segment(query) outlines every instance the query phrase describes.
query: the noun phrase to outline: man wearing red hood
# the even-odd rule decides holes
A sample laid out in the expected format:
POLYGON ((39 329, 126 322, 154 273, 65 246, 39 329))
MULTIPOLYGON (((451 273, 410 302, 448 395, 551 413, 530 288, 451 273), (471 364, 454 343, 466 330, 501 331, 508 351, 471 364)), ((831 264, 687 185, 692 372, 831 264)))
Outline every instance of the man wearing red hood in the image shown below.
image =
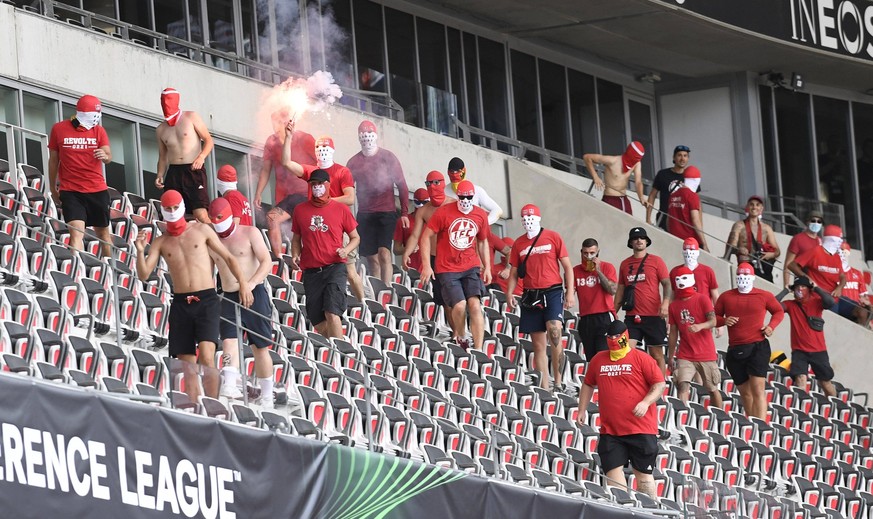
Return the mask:
POLYGON ((583 159, 592 178, 596 189, 604 191, 602 200, 612 206, 632 215, 632 209, 629 200, 626 195, 627 187, 632 174, 640 203, 646 208, 649 202, 644 196, 641 168, 641 160, 645 153, 644 146, 638 140, 629 144, 625 152, 619 156, 595 154, 591 153, 583 155, 583 159), (600 164, 605 172, 602 180, 595 168, 595 164, 600 164))
POLYGON ((201 117, 195 111, 181 111, 180 106, 180 95, 174 88, 165 88, 161 95, 161 105, 165 121, 159 125, 156 131, 159 153, 155 186, 160 189, 178 191, 185 202, 186 210, 202 223, 210 224, 207 212, 209 197, 204 162, 214 146, 212 137, 201 117))
MULTIPOLYGON (((145 250, 147 231, 140 231, 135 243, 137 254, 136 272, 140 280, 147 281, 163 256, 173 281, 173 297, 169 318, 169 355, 180 360, 214 368, 215 352, 219 337, 219 317, 221 313, 220 301, 215 291, 213 264, 210 252, 221 258, 239 285, 239 302, 247 308, 252 304, 253 296, 249 280, 243 273, 236 259, 221 242, 212 225, 185 221, 185 205, 182 195, 174 190, 167 190, 161 197, 161 211, 166 227, 166 233, 152 239, 147 255, 145 250)), ((217 379, 203 378, 204 388, 208 396, 218 397, 217 379)), ((197 384, 188 384, 193 397, 197 396, 197 384)))

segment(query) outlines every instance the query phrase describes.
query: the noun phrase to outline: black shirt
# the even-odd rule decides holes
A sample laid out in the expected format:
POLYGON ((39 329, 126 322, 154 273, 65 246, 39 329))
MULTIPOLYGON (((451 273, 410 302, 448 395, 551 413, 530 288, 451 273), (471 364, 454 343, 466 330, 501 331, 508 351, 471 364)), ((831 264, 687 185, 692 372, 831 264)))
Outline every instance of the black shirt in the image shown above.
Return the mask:
MULTIPOLYGON (((659 208, 661 212, 666 213, 669 205, 670 191, 670 184, 677 180, 681 182, 684 178, 683 173, 676 173, 670 168, 666 168, 657 172, 653 182, 653 189, 658 190, 660 203, 659 208)), ((659 226, 666 231, 667 228, 667 218, 665 216, 660 219, 659 226)), ((657 216, 655 221, 658 221, 657 216)))

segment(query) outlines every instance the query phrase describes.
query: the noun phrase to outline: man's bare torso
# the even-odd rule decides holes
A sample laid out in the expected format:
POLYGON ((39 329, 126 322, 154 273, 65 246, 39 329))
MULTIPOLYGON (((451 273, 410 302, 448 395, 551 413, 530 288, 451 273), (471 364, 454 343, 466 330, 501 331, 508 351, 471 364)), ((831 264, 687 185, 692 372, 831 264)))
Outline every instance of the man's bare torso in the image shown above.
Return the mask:
MULTIPOLYGON (((254 227, 237 225, 236 229, 231 236, 221 239, 221 243, 225 246, 236 260, 245 279, 249 280, 254 276, 260 265, 253 248, 252 240, 257 239, 263 240, 261 235, 254 227)), ((235 292, 239 290, 239 283, 227 266, 225 262, 211 253, 218 268, 222 289, 226 292, 235 292)))
POLYGON ((622 172, 622 156, 609 156, 608 161, 601 163, 604 167, 604 195, 609 196, 625 196, 631 174, 631 172, 622 172))
POLYGON ((166 122, 159 125, 157 129, 157 136, 167 149, 167 160, 169 164, 189 164, 193 163, 202 150, 200 137, 195 130, 194 120, 197 116, 194 112, 184 111, 175 126, 169 126, 166 122))
MULTIPOLYGON (((429 220, 437 208, 438 207, 434 206, 429 202, 416 211, 416 217, 418 218, 420 213, 420 216, 425 227, 429 220)), ((431 254, 434 255, 436 254, 436 234, 433 234, 430 239, 431 250, 431 254)), ((450 202, 448 199, 445 201, 450 202)))
POLYGON ((160 253, 167 265, 173 282, 173 293, 189 293, 214 288, 213 264, 207 243, 207 236, 203 230, 203 224, 195 222, 189 222, 186 230, 179 236, 162 235, 156 239, 161 240, 160 247, 160 253))
MULTIPOLYGON (((753 252, 751 241, 746 231, 745 220, 734 223, 734 228, 737 235, 737 248, 744 248, 750 252, 753 252)), ((751 231, 756 240, 759 227, 761 228, 761 239, 758 245, 762 245, 769 242, 769 233, 772 231, 768 225, 754 219, 750 219, 749 223, 751 231)), ((748 260, 751 256, 738 254, 738 259, 740 262, 748 260)))

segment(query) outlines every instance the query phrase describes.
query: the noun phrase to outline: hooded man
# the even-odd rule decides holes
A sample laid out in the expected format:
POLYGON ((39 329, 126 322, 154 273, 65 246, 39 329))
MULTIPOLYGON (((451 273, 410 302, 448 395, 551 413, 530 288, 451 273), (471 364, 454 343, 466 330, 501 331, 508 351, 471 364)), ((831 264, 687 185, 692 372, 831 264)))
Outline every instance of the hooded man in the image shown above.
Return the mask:
MULTIPOLYGON (((525 233, 516 239, 510 254, 511 268, 507 291, 512 293, 519 278, 525 279, 525 289, 520 299, 521 311, 519 331, 530 335, 534 350, 535 365, 540 374, 540 386, 547 389, 549 379, 547 345, 551 347, 553 385, 551 390, 565 393, 572 390, 563 383, 561 370, 563 366, 563 311, 575 305, 573 269, 564 241, 558 232, 541 227, 541 211, 536 205, 528 204, 521 209, 521 216, 525 233)), ((507 300, 508 311, 513 312, 516 305, 515 297, 508 295, 507 300)))
POLYGON ((637 141, 632 141, 622 155, 605 155, 590 153, 583 155, 583 159, 592 178, 596 189, 604 191, 602 200, 608 204, 632 215, 632 208, 629 200, 626 195, 629 179, 633 176, 639 200, 644 207, 648 207, 648 201, 644 196, 644 192, 641 168, 641 160, 645 153, 644 145, 637 141), (601 164, 604 169, 604 179, 602 180, 595 168, 595 164, 601 164))
POLYGON ((444 304, 450 308, 450 323, 456 343, 467 350, 471 345, 466 333, 466 319, 469 314, 473 346, 478 350, 482 350, 484 342, 484 317, 480 300, 485 291, 484 285, 491 283, 491 270, 489 249, 487 240, 490 233, 487 212, 473 204, 476 189, 471 182, 465 180, 458 185, 458 202, 445 203, 433 212, 421 237, 421 255, 426 258, 431 252, 431 237, 436 236, 437 253, 434 267, 427 263, 422 266, 421 284, 426 284, 436 273, 444 304))
POLYGON ((161 94, 161 104, 164 120, 156 130, 159 154, 155 186, 160 189, 178 191, 182 196, 185 203, 186 210, 202 223, 209 224, 207 211, 209 200, 206 173, 204 166, 205 161, 214 146, 213 140, 202 118, 195 111, 181 111, 180 106, 180 94, 174 88, 166 88, 161 94))
POLYGON ((736 253, 738 263, 750 263, 755 270, 756 275, 768 281, 773 282, 772 272, 774 263, 779 257, 781 253, 772 228, 769 224, 763 222, 764 201, 762 197, 753 194, 748 200, 746 205, 747 217, 743 220, 734 223, 730 232, 726 245, 724 259, 728 260, 736 253))
POLYGON ((775 297, 780 302, 791 291, 794 296, 793 300, 781 303, 790 320, 791 330, 791 345, 792 351, 790 372, 795 386, 806 392, 808 371, 811 366, 818 383, 827 396, 836 396, 836 390, 832 383, 834 372, 830 364, 825 342, 823 313, 824 309, 834 306, 835 298, 819 287, 815 287, 807 276, 799 276, 788 289, 784 289, 775 297))
MULTIPOLYGON (((404 227, 402 221, 398 220, 395 227, 394 236, 394 253, 402 256, 405 251, 405 246, 414 229, 414 225, 408 225, 404 227)), ((406 217, 410 221, 414 222, 416 213, 430 201, 430 196, 426 188, 418 188, 413 195, 414 210, 406 217)), ((421 259, 417 244, 410 257, 409 267, 421 272, 421 259)))
MULTIPOLYGON (((182 194, 174 190, 166 190, 160 199, 162 217, 166 223, 166 233, 152 239, 147 256, 145 250, 148 233, 144 230, 140 231, 135 243, 137 252, 136 271, 140 280, 147 281, 163 256, 173 281, 173 296, 169 318, 169 355, 182 361, 214 368, 215 352, 219 337, 219 317, 221 313, 220 301, 215 291, 212 255, 222 260, 228 271, 238 283, 239 301, 246 308, 252 305, 253 298, 249 278, 245 276, 233 254, 224 246, 211 225, 186 221, 184 217, 186 210, 182 194)), ((207 396, 218 397, 217 381, 207 377, 203 382, 207 396)), ((188 384, 193 397, 197 397, 197 383, 188 384)))
POLYGON ((238 183, 237 172, 235 168, 229 164, 225 164, 219 168, 217 175, 216 186, 219 193, 230 205, 232 209, 234 222, 238 225, 253 226, 253 218, 252 208, 247 198, 238 189, 238 183))
POLYGON ((395 186, 400 195, 399 200, 401 211, 400 223, 403 228, 411 227, 408 215, 408 188, 400 162, 392 152, 378 146, 378 134, 374 123, 365 119, 358 127, 358 134, 361 150, 348 161, 347 166, 356 180, 358 207, 357 217, 361 239, 361 254, 366 258, 370 274, 390 285, 393 277, 393 266, 391 250, 391 242, 395 226, 398 220, 395 208, 395 186))
MULTIPOLYGON (((713 306, 719 295, 718 284, 715 272, 712 268, 699 262, 700 249, 697 240, 692 237, 684 239, 683 246, 683 264, 675 267, 671 270, 669 275, 672 285, 673 290, 676 290, 675 280, 677 275, 676 272, 683 267, 688 269, 694 273, 695 283, 694 290, 708 298, 713 306)), ((720 328, 716 328, 716 337, 721 337, 723 330, 720 328)))
POLYGON ((697 193, 701 180, 700 170, 694 166, 688 166, 683 173, 684 178, 682 184, 670 193, 667 211, 668 223, 668 232, 681 239, 696 238, 703 250, 709 251, 706 242, 706 237, 703 229, 702 212, 700 198, 697 193))
POLYGON ((839 253, 843 240, 842 229, 836 225, 827 225, 824 229, 824 233, 821 246, 810 249, 795 258, 793 262, 788 265, 789 270, 797 276, 806 276, 817 286, 828 292, 835 298, 839 298, 846 281, 846 274, 842 267, 842 263, 839 253))
POLYGON ((822 244, 820 234, 823 228, 824 219, 823 215, 820 211, 814 210, 808 214, 806 221, 806 228, 799 233, 793 236, 789 244, 783 266, 783 284, 786 289, 791 283, 792 274, 788 267, 795 259, 799 255, 822 244))
POLYGON ((83 250, 84 227, 91 226, 100 240, 103 257, 112 258, 112 237, 109 229, 110 217, 110 197, 104 175, 104 165, 111 162, 112 156, 108 135, 100 124, 102 116, 102 105, 98 98, 91 95, 84 95, 77 101, 76 116, 69 120, 58 122, 52 126, 48 142, 49 154, 49 186, 52 198, 61 209, 70 234, 70 249, 83 250))
MULTIPOLYGON (((253 302, 249 308, 239 308, 241 325, 247 331, 255 361, 255 373, 261 394, 259 405, 266 410, 273 408, 273 363, 268 350, 271 344, 272 326, 270 322, 272 307, 269 296, 262 282, 272 269, 272 261, 261 231, 251 226, 237 224, 232 205, 227 199, 220 197, 212 201, 209 208, 209 215, 219 240, 236 260, 248 286, 252 287, 253 302)), ((240 301, 239 285, 224 260, 216 254, 210 253, 217 266, 223 292, 221 308, 220 335, 224 360, 222 370, 223 382, 220 394, 229 398, 241 398, 242 394, 237 386, 240 375, 240 364, 236 318, 236 308, 240 301)))
MULTIPOLYGON (((493 225, 503 214, 502 208, 494 201, 480 185, 473 184, 475 192, 473 200, 473 205, 481 208, 488 213, 488 221, 489 225, 493 225)), ((463 160, 457 157, 453 157, 448 164, 447 173, 451 188, 446 194, 451 198, 457 198, 458 188, 459 184, 466 179, 466 168, 463 160)))
POLYGON ((656 486, 652 475, 658 453, 658 418, 655 404, 662 395, 665 387, 664 375, 655 360, 644 352, 633 347, 625 324, 620 321, 613 321, 606 330, 606 339, 608 350, 597 353, 587 366, 583 385, 579 394, 578 421, 581 426, 587 422, 587 409, 595 388, 599 391, 600 435, 597 449, 608 486, 628 487, 623 468, 630 462, 637 484, 637 489, 653 498, 656 498, 656 486))
POLYGON ((710 405, 722 408, 722 398, 719 385, 721 380, 717 351, 712 334, 708 331, 716 326, 716 318, 712 302, 707 293, 696 290, 696 273, 685 265, 674 268, 670 275, 674 286, 673 298, 669 307, 669 323, 670 327, 668 341, 667 365, 672 368, 674 357, 677 361, 673 373, 675 382, 678 386, 678 395, 683 402, 688 402, 690 395, 690 384, 696 373, 700 376, 704 387, 710 394, 710 405))
POLYGON ((717 300, 714 308, 718 326, 727 325, 729 344, 725 360, 725 366, 738 388, 746 414, 766 420, 767 414, 767 403, 765 393, 765 379, 769 366, 771 350, 768 339, 784 317, 784 311, 772 293, 754 287, 755 270, 749 263, 743 263, 738 266, 736 273, 736 288, 725 292, 717 300), (769 312, 769 322, 765 324, 764 319, 769 312))

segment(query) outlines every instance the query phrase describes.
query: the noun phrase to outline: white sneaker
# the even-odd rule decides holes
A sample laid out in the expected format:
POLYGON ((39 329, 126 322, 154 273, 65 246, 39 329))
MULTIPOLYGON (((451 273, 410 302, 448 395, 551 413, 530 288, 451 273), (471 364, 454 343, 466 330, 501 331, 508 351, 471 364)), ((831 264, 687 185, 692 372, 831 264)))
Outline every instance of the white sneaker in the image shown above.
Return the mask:
POLYGON ((220 396, 225 397, 229 399, 238 400, 243 398, 243 394, 241 390, 235 385, 229 384, 222 384, 220 391, 220 396))
POLYGON ((253 402, 256 405, 260 406, 261 410, 265 410, 270 411, 274 410, 274 401, 271 394, 269 398, 263 397, 259 398, 253 402))

